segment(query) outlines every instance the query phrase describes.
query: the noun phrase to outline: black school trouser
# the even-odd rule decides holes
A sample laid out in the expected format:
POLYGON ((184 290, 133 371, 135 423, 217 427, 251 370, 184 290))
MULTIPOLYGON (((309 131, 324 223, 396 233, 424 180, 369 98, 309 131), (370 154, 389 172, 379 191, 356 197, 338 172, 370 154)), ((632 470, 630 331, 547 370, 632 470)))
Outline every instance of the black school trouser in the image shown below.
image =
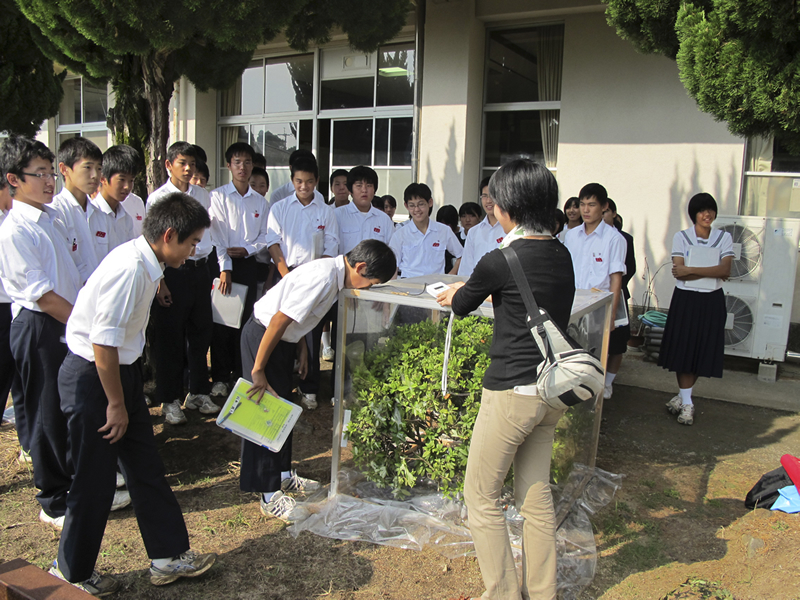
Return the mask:
POLYGON ((23 308, 10 325, 10 344, 21 383, 23 426, 33 465, 35 487, 40 490, 36 497, 46 514, 52 517, 64 516, 67 507, 66 498, 71 482, 72 469, 67 456, 67 423, 60 407, 60 399, 57 381, 59 369, 67 353, 67 347, 64 339, 66 326, 47 314, 23 308))
POLYGON ((10 328, 12 320, 11 303, 0 303, 0 398, 2 398, 2 408, 5 410, 7 400, 10 392, 12 398, 15 415, 15 425, 20 445, 24 451, 29 452, 30 446, 27 434, 27 426, 25 417, 21 382, 19 374, 16 368, 10 344, 10 328))
MULTIPOLYGON (((281 472, 291 470, 292 440, 291 431, 280 452, 276 453, 246 440, 242 441, 240 476, 240 489, 245 492, 269 493, 280 490, 281 482, 281 472)), ((267 380, 278 395, 285 399, 290 399, 293 385, 293 366, 295 355, 295 344, 280 340, 269 358, 264 371, 267 380)), ((258 348, 266 328, 253 317, 243 327, 241 339, 241 353, 244 372, 249 375, 253 368, 258 348)))
MULTIPOLYGON (((249 286, 241 320, 242 328, 236 329, 217 324, 213 325, 213 337, 211 345, 211 371, 213 381, 227 383, 242 376, 242 358, 240 348, 241 331, 253 312, 253 307, 257 299, 258 267, 254 256, 232 260, 232 282, 249 286)), ((249 374, 249 370, 244 371, 249 374)))
POLYGON ((151 352, 156 370, 155 403, 162 404, 183 399, 184 386, 184 357, 187 357, 189 376, 189 391, 193 394, 209 394, 211 389, 208 373, 207 356, 213 333, 213 322, 211 304, 211 281, 206 259, 201 261, 187 260, 183 266, 177 269, 167 267, 164 272, 164 281, 172 297, 172 305, 164 308, 155 299, 151 311, 152 326, 151 333, 151 352))
POLYGON ((73 582, 83 581, 91 577, 97 559, 114 495, 117 466, 119 461, 131 497, 139 528, 148 556, 152 559, 177 556, 189 549, 188 535, 180 507, 165 478, 165 469, 156 447, 149 412, 144 399, 140 362, 120 366, 120 374, 129 421, 125 435, 116 443, 110 444, 98 430, 105 425, 108 402, 94 363, 69 352, 57 377, 63 411, 67 419, 71 462, 74 467, 74 476, 67 500, 67 512, 58 550, 58 566, 67 580, 73 582))

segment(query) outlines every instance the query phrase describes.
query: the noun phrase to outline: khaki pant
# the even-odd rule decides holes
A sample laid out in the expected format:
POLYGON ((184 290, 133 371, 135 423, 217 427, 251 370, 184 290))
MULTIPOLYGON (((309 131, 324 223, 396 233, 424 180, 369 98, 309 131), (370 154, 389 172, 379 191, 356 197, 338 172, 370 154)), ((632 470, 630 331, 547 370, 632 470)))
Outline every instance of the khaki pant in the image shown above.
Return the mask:
POLYGON ((555 519, 549 483, 550 464, 555 426, 565 411, 551 408, 539 396, 519 395, 510 390, 492 391, 484 389, 480 408, 472 438, 467 465, 464 494, 469 516, 469 524, 486 590, 482 600, 556 599, 556 568, 555 519), (501 488, 512 462, 514 466, 516 507, 525 519, 523 530, 523 581, 520 589, 502 507, 498 504, 501 488))

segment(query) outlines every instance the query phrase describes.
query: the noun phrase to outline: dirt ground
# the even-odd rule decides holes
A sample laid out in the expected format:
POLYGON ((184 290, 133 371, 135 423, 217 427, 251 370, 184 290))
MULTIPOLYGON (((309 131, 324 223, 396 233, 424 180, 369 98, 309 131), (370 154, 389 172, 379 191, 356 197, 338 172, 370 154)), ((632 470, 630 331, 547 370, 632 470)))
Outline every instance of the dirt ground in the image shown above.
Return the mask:
MULTIPOLYGON (((746 511, 742 499, 761 474, 777 467, 782 453, 800 454, 800 415, 700 399, 694 427, 679 426, 664 407, 668 394, 617 385, 613 399, 606 404, 598 455, 598 467, 627 476, 614 501, 592 518, 599 555, 596 577, 580 598, 609 600, 730 598, 783 600, 800 598, 800 516, 760 510, 746 511)), ((306 532, 293 539, 282 522, 261 517, 255 496, 238 492, 238 438, 216 427, 212 419, 188 410, 189 425, 166 428, 158 410, 152 410, 154 429, 171 484, 184 511, 193 549, 218 552, 218 562, 206 576, 155 589, 147 579, 147 560, 131 508, 111 514, 97 568, 120 577, 124 586, 117 599, 219 599, 444 600, 481 595, 483 587, 475 558, 446 559, 430 549, 422 552, 325 539, 306 532)), ((19 449, 13 427, 0 428, 0 560, 21 557, 47 569, 57 552, 58 533, 37 520, 38 509, 29 471, 15 461, 19 449)), ((329 483, 332 410, 323 391, 319 410, 304 415, 294 440, 294 457, 300 474, 329 483)))

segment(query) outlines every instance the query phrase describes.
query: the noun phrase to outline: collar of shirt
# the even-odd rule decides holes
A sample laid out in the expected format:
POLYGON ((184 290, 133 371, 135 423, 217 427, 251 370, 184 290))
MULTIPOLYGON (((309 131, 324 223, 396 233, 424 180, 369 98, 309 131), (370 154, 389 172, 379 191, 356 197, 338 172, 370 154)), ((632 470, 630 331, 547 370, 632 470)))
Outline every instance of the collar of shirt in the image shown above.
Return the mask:
MULTIPOLYGON (((602 220, 600 222, 593 232, 589 234, 586 233, 585 226, 585 222, 578 226, 581 234, 585 237, 589 237, 595 235, 603 239, 610 228, 610 226, 602 220)), ((613 230, 616 231, 616 229, 613 230)))
POLYGON ((345 265, 345 259, 344 255, 339 255, 335 257, 335 263, 337 271, 337 280, 338 288, 340 291, 344 289, 346 268, 345 265))
POLYGON ((440 224, 436 221, 429 218, 428 226, 425 233, 421 232, 416 223, 413 222, 413 220, 409 219, 410 226, 409 231, 411 234, 420 235, 424 237, 433 231, 437 229, 440 224))
POLYGON ((13 214, 21 216, 30 221, 37 222, 44 217, 51 220, 53 213, 53 209, 43 205, 43 210, 39 210, 38 208, 17 200, 12 200, 13 214))
POLYGON ((371 206, 367 212, 361 212, 352 200, 349 204, 345 205, 341 208, 346 211, 353 215, 363 215, 365 219, 370 216, 377 216, 380 212, 375 207, 371 206))
POLYGON ((152 248, 143 236, 134 239, 133 242, 134 246, 140 251, 143 257, 147 273, 151 280, 151 281, 155 282, 163 276, 164 264, 159 262, 152 248))
POLYGON ((289 196, 285 199, 287 203, 293 203, 295 202, 300 205, 301 209, 306 209, 313 205, 319 206, 323 208, 329 206, 324 203, 324 198, 320 195, 317 194, 315 189, 315 193, 311 201, 306 205, 302 204, 297 196, 296 192, 289 196))
POLYGON ((708 239, 700 238, 697 235, 696 230, 694 225, 685 230, 690 239, 693 244, 709 245, 713 245, 717 238, 723 234, 722 230, 716 229, 712 229, 709 235, 708 239))
POLYGON ((224 193, 228 196, 233 196, 235 195, 241 198, 245 198, 252 195, 257 194, 254 190, 248 186, 247 192, 243 195, 239 193, 235 186, 233 182, 230 182, 224 186, 224 193))
POLYGON ((106 214, 116 218, 118 217, 120 209, 125 210, 120 206, 118 206, 117 211, 112 210, 105 199, 101 191, 101 193, 96 194, 95 198, 90 201, 96 208, 106 214))
MULTIPOLYGON (((57 196, 61 198, 66 202, 71 205, 80 209, 85 212, 84 208, 80 204, 71 192, 65 187, 61 191, 57 196)), ((87 211, 89 203, 87 198, 87 211)))

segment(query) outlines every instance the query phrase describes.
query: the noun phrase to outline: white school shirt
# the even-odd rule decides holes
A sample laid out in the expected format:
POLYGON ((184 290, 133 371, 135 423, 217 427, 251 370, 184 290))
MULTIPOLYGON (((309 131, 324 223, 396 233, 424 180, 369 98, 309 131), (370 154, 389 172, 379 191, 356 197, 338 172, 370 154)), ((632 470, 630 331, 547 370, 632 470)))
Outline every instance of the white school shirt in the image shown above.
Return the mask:
POLYGON ((87 209, 85 210, 70 191, 64 188, 53 200, 49 205, 57 214, 56 218, 64 227, 66 234, 66 243, 70 251, 71 256, 80 273, 83 282, 85 282, 98 265, 99 261, 96 255, 94 240, 89 230, 87 215, 89 202, 87 197, 87 209))
POLYGON ((386 213, 371 206, 369 212, 363 213, 357 208, 354 202, 334 209, 339 232, 339 250, 340 254, 346 254, 362 241, 368 239, 375 239, 389 244, 394 231, 393 223, 386 213))
POLYGON ((268 214, 270 210, 264 197, 248 186, 247 192, 242 197, 232 182, 213 190, 210 194, 211 242, 216 247, 220 271, 232 270, 232 260, 227 253, 227 247, 241 247, 246 249, 249 258, 267 245, 266 240, 268 214))
MULTIPOLYGON (((167 182, 148 196, 147 203, 145 208, 148 213, 152 206, 167 195, 173 193, 183 193, 169 179, 167 182)), ((210 230, 206 229, 200 242, 196 246, 194 255, 186 260, 200 260, 208 257, 213 247, 210 230)), ((187 194, 196 200, 208 211, 210 207, 210 199, 208 191, 199 186, 190 183, 187 194)))
MULTIPOLYGON (((12 302, 5 290, 0 278, 0 304, 9 304, 12 302)), ((0 210, 0 228, 8 213, 8 211, 4 210, 0 210)))
POLYGON ((145 331, 149 318, 150 308, 160 280, 163 276, 163 266, 144 237, 140 236, 114 249, 96 270, 80 292, 66 327, 66 338, 69 349, 75 354, 91 362, 95 361, 93 344, 118 348, 120 365, 131 365, 141 356, 145 341, 145 331))
POLYGON ((402 278, 421 276, 431 274, 443 274, 445 270, 445 249, 457 259, 463 255, 463 248, 450 227, 430 219, 427 230, 424 235, 411 219, 406 225, 395 231, 389 244, 396 256, 398 268, 402 278))
MULTIPOLYGON (((673 258, 678 257, 687 258, 690 246, 699 246, 719 248, 720 252, 720 259, 730 256, 734 256, 732 240, 730 233, 717 229, 712 230, 707 240, 697 237, 695 227, 691 226, 690 228, 678 232, 674 235, 671 255, 673 258)), ((714 289, 710 289, 690 288, 686 286, 686 282, 681 280, 676 280, 676 286, 680 289, 696 292, 706 293, 714 291, 722 287, 723 280, 716 278, 714 289)))
POLYGON ((297 343, 320 322, 336 300, 345 283, 345 257, 341 255, 335 257, 316 260, 302 265, 285 276, 259 300, 254 305, 254 316, 263 326, 268 327, 273 316, 279 311, 292 319, 281 340, 291 343, 297 343))
POLYGON ((585 232, 585 223, 570 229, 565 237, 565 245, 570 252, 572 259, 575 277, 575 288, 580 289, 596 289, 610 291, 610 275, 614 273, 626 274, 625 260, 627 251, 627 244, 623 236, 613 227, 601 220, 596 229, 589 236, 585 232))
POLYGON ((133 238, 133 220, 120 203, 115 210, 112 210, 100 191, 87 205, 87 218, 90 234, 93 238, 95 253, 100 263, 107 256, 111 250, 133 238))
POLYGON ((331 257, 339 255, 339 241, 338 226, 331 206, 324 203, 322 196, 316 194, 310 203, 304 207, 295 193, 272 206, 268 220, 267 247, 279 244, 288 268, 294 268, 325 255, 331 257), (320 240, 321 244, 317 243, 315 252, 315 240, 320 240))
POLYGON ((468 236, 467 236, 459 268, 458 275, 469 277, 473 272, 475 267, 481 258, 490 251, 499 247, 505 236, 503 229, 498 220, 493 227, 490 223, 487 216, 479 223, 470 229, 468 236))
POLYGON ((42 211, 30 205, 14 200, 13 207, 0 227, 0 275, 5 291, 13 303, 11 312, 15 318, 23 308, 42 313, 37 301, 47 292, 53 291, 73 305, 82 283, 81 275, 71 257, 65 241, 66 232, 56 220, 56 212, 46 205, 42 211))
MULTIPOLYGON (((291 180, 289 182, 279 187, 271 194, 269 204, 270 208, 281 200, 290 196, 295 193, 294 185, 291 180)), ((319 200, 326 204, 324 197, 316 188, 314 191, 314 200, 320 199, 319 200)))
POLYGON ((146 212, 146 207, 141 197, 134 193, 130 193, 122 203, 122 205, 126 212, 130 215, 132 222, 133 238, 137 237, 142 234, 143 222, 146 212))

